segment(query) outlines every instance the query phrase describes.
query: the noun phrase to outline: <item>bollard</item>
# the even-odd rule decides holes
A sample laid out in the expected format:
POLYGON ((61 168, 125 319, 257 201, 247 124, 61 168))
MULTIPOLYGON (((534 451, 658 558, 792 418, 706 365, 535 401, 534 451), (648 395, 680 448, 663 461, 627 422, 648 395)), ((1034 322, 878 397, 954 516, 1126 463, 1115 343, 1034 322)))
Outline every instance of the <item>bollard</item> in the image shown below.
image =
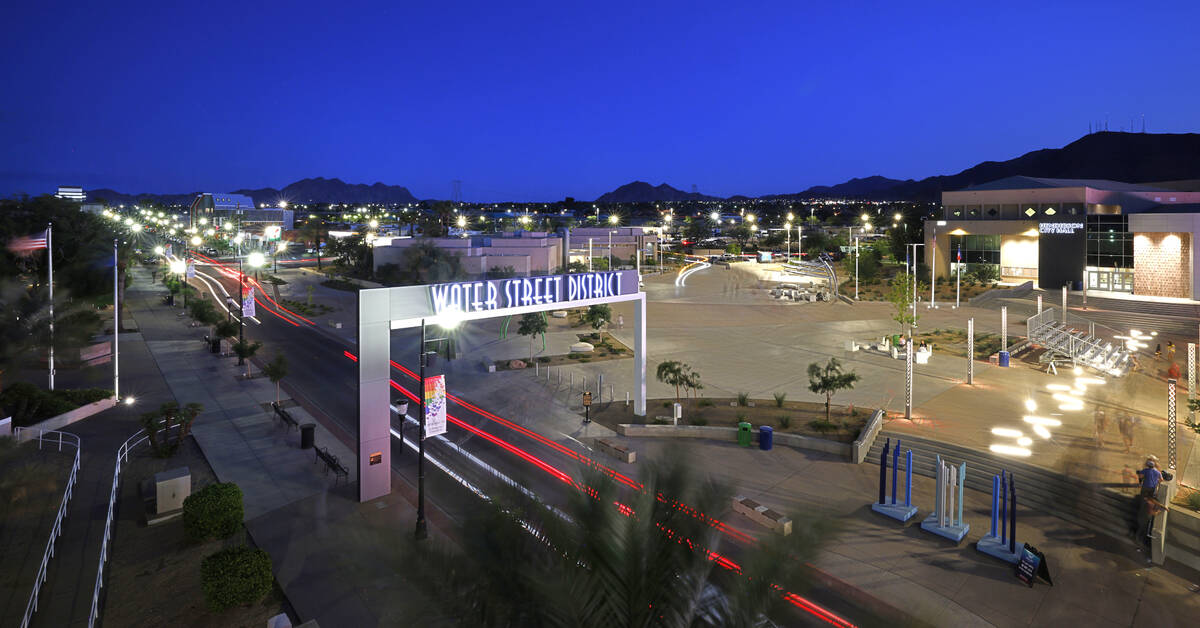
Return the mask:
POLYGON ((625 391, 625 406, 628 407, 630 402, 630 395, 629 391, 625 391))
POLYGON ((614 393, 614 387, 611 383, 610 386, 610 393, 609 402, 611 403, 615 400, 614 393))

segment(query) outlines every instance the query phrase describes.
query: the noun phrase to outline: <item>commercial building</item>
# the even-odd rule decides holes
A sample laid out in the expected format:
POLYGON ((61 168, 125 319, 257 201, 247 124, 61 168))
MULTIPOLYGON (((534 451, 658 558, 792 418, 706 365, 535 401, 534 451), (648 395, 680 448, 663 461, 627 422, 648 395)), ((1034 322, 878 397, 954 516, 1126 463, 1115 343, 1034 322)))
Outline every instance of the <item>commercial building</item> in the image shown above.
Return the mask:
POLYGON ((1058 179, 1015 176, 942 194, 941 217, 926 221, 924 232, 924 258, 938 277, 953 277, 962 265, 964 275, 987 266, 1004 282, 1034 281, 1042 289, 1058 289, 1067 284, 1072 289, 1150 296, 1195 299, 1200 296, 1195 243, 1200 230, 1200 192, 1186 182, 1167 182, 1159 184, 1132 184, 1108 180, 1058 179))
POLYGON ((83 188, 79 186, 59 186, 55 195, 58 198, 79 202, 83 202, 86 198, 83 188))
POLYGON ((501 235, 473 235, 466 237, 426 238, 380 238, 374 250, 374 268, 391 263, 398 263, 406 248, 422 243, 427 243, 460 256, 465 272, 475 276, 481 276, 490 271, 511 269, 519 276, 561 273, 570 262, 579 262, 586 265, 589 252, 593 258, 606 260, 611 249, 614 267, 634 265, 631 261, 639 247, 646 256, 652 252, 657 236, 638 227, 610 228, 581 228, 571 230, 567 233, 555 233, 524 231, 501 235))
POLYGON ((275 233, 277 227, 285 232, 294 228, 293 210, 278 208, 257 208, 252 199, 246 195, 214 193, 201 193, 196 196, 191 205, 189 211, 192 226, 211 225, 216 229, 235 228, 255 236, 263 237, 270 232, 275 233))

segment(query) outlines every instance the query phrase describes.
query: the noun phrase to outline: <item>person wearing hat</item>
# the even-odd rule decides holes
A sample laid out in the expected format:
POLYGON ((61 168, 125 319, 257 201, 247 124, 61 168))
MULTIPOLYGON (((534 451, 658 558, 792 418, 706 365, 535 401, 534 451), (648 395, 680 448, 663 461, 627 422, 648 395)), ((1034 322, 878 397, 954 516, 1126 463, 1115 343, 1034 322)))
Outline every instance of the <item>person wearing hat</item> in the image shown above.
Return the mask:
POLYGON ((1154 498, 1158 485, 1162 479, 1161 471, 1157 467, 1157 456, 1151 455, 1146 459, 1144 468, 1138 471, 1137 474, 1141 481, 1141 496, 1145 498, 1154 498))

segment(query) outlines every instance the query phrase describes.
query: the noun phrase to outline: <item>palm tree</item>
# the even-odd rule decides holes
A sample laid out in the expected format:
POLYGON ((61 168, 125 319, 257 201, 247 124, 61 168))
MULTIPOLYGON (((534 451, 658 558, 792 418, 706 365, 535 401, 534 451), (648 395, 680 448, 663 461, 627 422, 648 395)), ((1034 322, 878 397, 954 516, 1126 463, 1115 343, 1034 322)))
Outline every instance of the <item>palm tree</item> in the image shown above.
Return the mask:
POLYGON ((617 626, 758 626, 768 616, 781 614, 786 604, 780 589, 796 592, 809 560, 814 558, 830 527, 820 520, 793 518, 793 535, 773 535, 738 554, 739 571, 723 568, 711 551, 719 551, 723 533, 703 513, 724 511, 732 494, 730 487, 696 475, 676 451, 643 473, 644 489, 631 492, 595 468, 582 469, 580 485, 590 490, 570 491, 567 505, 559 511, 515 492, 475 512, 465 523, 460 547, 428 541, 410 541, 402 558, 413 580, 438 599, 442 619, 477 626, 578 626, 583 628, 617 626))
POLYGON ((677 361, 666 361, 659 364, 656 371, 656 376, 657 380, 665 384, 674 386, 675 392, 676 402, 680 402, 680 387, 688 385, 688 377, 687 373, 690 369, 687 364, 677 361))
POLYGON ((306 220, 302 232, 305 241, 313 241, 317 259, 317 269, 321 270, 321 243, 322 239, 325 234, 325 230, 322 218, 311 218, 306 220))

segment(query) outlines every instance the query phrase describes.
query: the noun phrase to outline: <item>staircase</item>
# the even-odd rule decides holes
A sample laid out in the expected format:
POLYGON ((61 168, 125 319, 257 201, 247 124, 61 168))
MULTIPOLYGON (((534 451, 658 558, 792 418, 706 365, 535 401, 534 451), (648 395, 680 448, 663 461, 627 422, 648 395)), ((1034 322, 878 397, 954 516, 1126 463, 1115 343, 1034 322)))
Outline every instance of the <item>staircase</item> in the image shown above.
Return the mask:
POLYGON ((1071 325, 1057 320, 1054 308, 1046 308, 1042 313, 1029 318, 1027 322, 1027 336, 1030 342, 1044 347, 1050 359, 1059 359, 1076 364, 1081 364, 1111 375, 1118 376, 1123 375, 1129 365, 1129 355, 1123 345, 1105 341, 1071 325))
POLYGON ((955 464, 966 461, 967 465, 966 487, 988 494, 992 491, 992 475, 999 475, 1002 469, 1015 475, 1018 502, 1024 508, 1053 515, 1092 530, 1120 539, 1128 538, 1130 530, 1136 525, 1131 497, 1115 491, 1026 463, 998 457, 990 453, 961 446, 942 443, 884 430, 877 436, 866 459, 878 465, 884 443, 890 438, 893 445, 900 439, 902 451, 912 448, 915 474, 933 477, 936 454, 955 464))

